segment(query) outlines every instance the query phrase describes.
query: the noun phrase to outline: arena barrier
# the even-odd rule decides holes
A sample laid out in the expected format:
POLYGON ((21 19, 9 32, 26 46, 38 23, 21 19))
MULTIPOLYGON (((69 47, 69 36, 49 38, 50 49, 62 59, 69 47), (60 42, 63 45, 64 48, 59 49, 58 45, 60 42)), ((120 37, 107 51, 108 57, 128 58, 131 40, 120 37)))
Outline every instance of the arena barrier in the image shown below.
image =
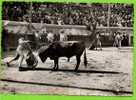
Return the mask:
MULTIPOLYGON (((32 41, 34 41, 34 39, 33 32, 40 31, 43 31, 43 33, 41 33, 46 35, 49 32, 51 32, 55 34, 59 34, 61 30, 64 30, 65 34, 69 35, 68 36, 68 40, 82 40, 86 42, 86 46, 88 47, 92 41, 92 37, 91 37, 93 33, 91 31, 87 30, 86 26, 76 25, 57 25, 53 24, 37 23, 31 23, 32 26, 30 26, 30 23, 24 22, 8 21, 4 20, 3 23, 3 27, 6 31, 7 29, 6 33, 1 33, 4 34, 2 35, 7 34, 3 39, 4 39, 2 44, 3 44, 4 47, 3 48, 13 49, 17 47, 17 39, 22 36, 25 37, 26 37, 32 41)), ((128 44, 130 47, 133 43, 133 28, 127 27, 97 27, 97 29, 96 31, 100 32, 101 36, 102 46, 112 46, 114 40, 113 33, 117 32, 126 33, 128 36, 128 44)), ((39 32, 40 35, 41 32, 39 32)), ((43 41, 46 42, 46 40, 43 41)))

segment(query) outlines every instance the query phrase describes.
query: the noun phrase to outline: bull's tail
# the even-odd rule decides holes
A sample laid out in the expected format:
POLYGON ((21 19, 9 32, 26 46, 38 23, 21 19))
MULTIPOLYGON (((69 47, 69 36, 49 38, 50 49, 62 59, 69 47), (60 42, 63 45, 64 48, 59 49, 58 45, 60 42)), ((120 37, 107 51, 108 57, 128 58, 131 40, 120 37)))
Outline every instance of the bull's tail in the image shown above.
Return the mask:
POLYGON ((86 49, 85 47, 84 54, 84 62, 85 68, 87 65, 87 60, 86 53, 86 49))
POLYGON ((36 56, 36 55, 33 54, 34 58, 34 62, 33 67, 34 69, 38 64, 38 60, 36 56))
POLYGON ((34 65, 32 66, 36 67, 38 64, 38 60, 36 58, 34 65))

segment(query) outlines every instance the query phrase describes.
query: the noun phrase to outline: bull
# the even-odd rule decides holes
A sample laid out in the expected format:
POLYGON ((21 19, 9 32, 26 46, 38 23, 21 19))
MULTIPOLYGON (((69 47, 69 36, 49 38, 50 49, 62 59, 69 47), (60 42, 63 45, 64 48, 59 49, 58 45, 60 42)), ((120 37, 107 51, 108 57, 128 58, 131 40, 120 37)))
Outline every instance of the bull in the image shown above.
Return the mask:
POLYGON ((54 65, 53 70, 58 70, 59 68, 58 61, 59 63, 59 58, 62 57, 67 57, 69 60, 72 56, 76 56, 77 63, 75 69, 75 71, 77 71, 80 64, 81 59, 80 58, 84 51, 84 65, 87 66, 87 62, 86 51, 84 42, 78 41, 66 41, 60 42, 62 41, 57 41, 55 42, 54 42, 47 46, 43 46, 38 50, 38 54, 42 62, 44 63, 48 57, 52 60, 54 60, 54 65))

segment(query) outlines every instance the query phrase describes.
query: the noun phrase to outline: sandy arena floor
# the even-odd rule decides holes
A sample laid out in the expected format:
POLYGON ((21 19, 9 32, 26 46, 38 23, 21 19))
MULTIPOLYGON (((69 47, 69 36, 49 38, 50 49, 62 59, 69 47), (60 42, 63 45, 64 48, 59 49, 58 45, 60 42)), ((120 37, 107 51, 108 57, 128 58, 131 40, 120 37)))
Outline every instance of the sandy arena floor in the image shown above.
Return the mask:
MULTIPOLYGON (((111 95, 109 96, 118 95, 122 95, 129 96, 133 94, 132 91, 132 63, 133 65, 132 47, 122 47, 119 51, 117 48, 109 47, 110 48, 103 48, 103 51, 87 50, 87 54, 88 64, 87 68, 84 67, 83 62, 83 55, 81 58, 81 62, 78 73, 73 71, 75 67, 76 61, 75 57, 71 57, 70 62, 67 62, 67 59, 62 57, 59 61, 59 70, 57 71, 50 71, 53 67, 53 61, 49 59, 44 63, 42 63, 39 59, 39 64, 35 70, 32 70, 18 71, 17 62, 13 63, 12 67, 4 67, 2 72, 1 73, 3 76, 0 81, 0 91, 4 93, 22 94, 46 94, 67 95, 105 95, 103 96, 111 95)), ((4 57, 2 60, 2 66, 5 66, 4 63, 13 57, 13 53, 8 53, 4 54, 5 59, 4 57)), ((26 67, 25 62, 24 62, 23 66, 26 67)))

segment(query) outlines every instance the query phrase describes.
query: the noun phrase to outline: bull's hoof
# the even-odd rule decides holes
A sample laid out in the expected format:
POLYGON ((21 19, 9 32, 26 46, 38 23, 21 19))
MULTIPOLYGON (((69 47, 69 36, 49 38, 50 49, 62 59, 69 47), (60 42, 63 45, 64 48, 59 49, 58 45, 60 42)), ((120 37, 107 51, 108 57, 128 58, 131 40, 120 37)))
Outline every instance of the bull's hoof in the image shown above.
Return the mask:
POLYGON ((57 71, 59 69, 54 69, 53 67, 52 71, 57 71))
POLYGON ((54 67, 52 70, 51 68, 51 71, 55 71, 54 67))
POLYGON ((35 70, 35 67, 31 66, 29 66, 28 69, 33 70, 35 70))
POLYGON ((32 70, 35 70, 35 68, 32 68, 32 70))
POLYGON ((58 70, 58 66, 55 70, 57 71, 58 70))
POLYGON ((67 62, 70 62, 70 58, 69 59, 68 57, 67 62))
POLYGON ((19 68, 18 70, 20 71, 24 71, 24 68, 20 67, 19 68))
POLYGON ((73 70, 76 72, 79 70, 77 69, 73 70))

